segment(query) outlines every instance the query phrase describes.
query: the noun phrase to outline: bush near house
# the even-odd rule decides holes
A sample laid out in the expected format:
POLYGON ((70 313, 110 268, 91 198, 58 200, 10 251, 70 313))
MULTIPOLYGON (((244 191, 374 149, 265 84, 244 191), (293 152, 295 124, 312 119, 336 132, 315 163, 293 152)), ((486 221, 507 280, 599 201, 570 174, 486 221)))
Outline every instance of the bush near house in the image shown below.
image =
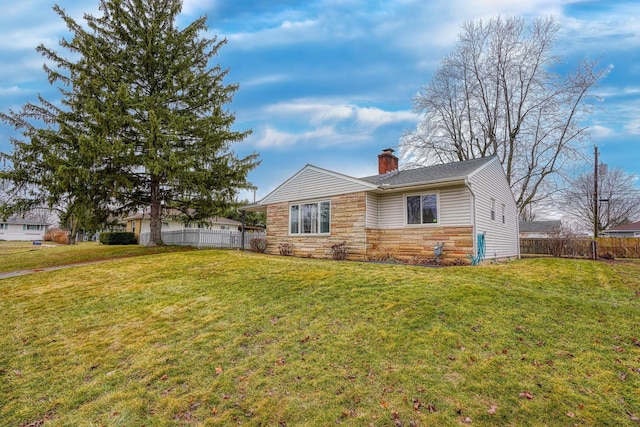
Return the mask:
POLYGON ((51 228, 43 237, 45 241, 52 241, 59 244, 68 244, 69 240, 68 239, 68 231, 55 228, 51 228))
POLYGON ((128 245, 137 244, 137 240, 133 232, 104 232, 100 234, 99 239, 100 243, 108 245, 128 245))
POLYGON ((264 253, 266 250, 267 244, 267 240, 264 238, 251 238, 249 242, 251 250, 252 250, 259 253, 264 253))

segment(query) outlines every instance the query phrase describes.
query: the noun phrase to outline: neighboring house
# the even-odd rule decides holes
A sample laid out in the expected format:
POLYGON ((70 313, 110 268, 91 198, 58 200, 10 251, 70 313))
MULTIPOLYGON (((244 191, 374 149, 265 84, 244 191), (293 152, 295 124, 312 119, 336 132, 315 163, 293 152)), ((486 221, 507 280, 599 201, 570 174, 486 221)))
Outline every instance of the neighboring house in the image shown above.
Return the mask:
POLYGON ((557 231, 562 225, 561 220, 551 220, 547 221, 519 221, 519 234, 520 238, 548 238, 552 237, 553 232, 557 231))
POLYGON ((606 237, 640 237, 640 221, 636 222, 618 226, 603 231, 602 234, 606 237))
MULTIPOLYGON (((197 228, 213 230, 222 230, 237 231, 242 225, 240 222, 230 219, 222 217, 215 217, 210 219, 206 225, 195 225, 185 226, 183 222, 168 218, 164 218, 162 221, 162 231, 170 231, 179 230, 187 228, 197 228)), ((149 211, 144 213, 138 214, 125 218, 126 224, 126 231, 134 233, 136 237, 140 237, 140 233, 150 232, 150 215, 149 211)))
POLYGON ((332 245, 346 242, 350 259, 374 259, 381 254, 388 253, 400 259, 434 259, 434 245, 444 241, 443 258, 451 260, 475 257, 484 252, 487 258, 513 258, 519 256, 517 206, 497 156, 407 170, 398 171, 398 159, 390 148, 378 156, 378 175, 362 178, 355 178, 311 165, 307 165, 261 200, 242 209, 267 213, 267 253, 278 254, 280 244, 293 245, 293 254, 299 256, 325 257, 330 253, 332 245))
POLYGON ((44 236, 47 232, 49 224, 39 220, 21 218, 17 217, 10 217, 5 221, 0 220, 0 240, 15 241, 34 241, 43 240, 44 236))

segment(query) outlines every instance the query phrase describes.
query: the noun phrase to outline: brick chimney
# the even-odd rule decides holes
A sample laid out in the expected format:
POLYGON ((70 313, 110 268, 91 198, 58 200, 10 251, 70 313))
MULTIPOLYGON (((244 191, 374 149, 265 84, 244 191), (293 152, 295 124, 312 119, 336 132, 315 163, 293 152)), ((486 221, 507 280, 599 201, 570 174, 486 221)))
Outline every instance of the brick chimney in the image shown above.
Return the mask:
POLYGON ((382 150, 382 153, 378 155, 378 164, 379 176, 387 173, 398 169, 398 158, 393 154, 394 150, 390 148, 382 150))

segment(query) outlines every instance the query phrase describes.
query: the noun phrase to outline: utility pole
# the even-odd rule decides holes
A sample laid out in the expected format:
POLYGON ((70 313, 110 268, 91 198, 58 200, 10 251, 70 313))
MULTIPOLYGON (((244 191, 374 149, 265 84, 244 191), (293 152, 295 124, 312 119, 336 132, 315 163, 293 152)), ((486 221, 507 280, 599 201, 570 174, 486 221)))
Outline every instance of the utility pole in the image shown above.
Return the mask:
POLYGON ((599 228, 598 205, 598 147, 594 145, 594 155, 595 159, 594 166, 594 194, 593 201, 594 225, 593 248, 593 259, 596 260, 598 259, 597 245, 598 229, 599 228))

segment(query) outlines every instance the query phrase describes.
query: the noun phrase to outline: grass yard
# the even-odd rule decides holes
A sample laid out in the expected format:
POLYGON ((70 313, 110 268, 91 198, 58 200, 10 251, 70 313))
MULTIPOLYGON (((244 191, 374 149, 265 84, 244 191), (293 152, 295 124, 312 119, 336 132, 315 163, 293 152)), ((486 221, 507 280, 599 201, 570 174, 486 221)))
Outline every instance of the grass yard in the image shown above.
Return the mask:
POLYGON ((37 426, 310 425, 403 426, 460 425, 639 425, 640 412, 640 262, 610 263, 576 260, 532 259, 479 267, 431 268, 277 257, 232 251, 203 250, 115 260, 111 262, 0 280, 0 426, 37 426))
POLYGON ((0 273, 21 270, 36 269, 116 258, 156 254, 161 253, 192 250, 192 248, 171 246, 149 248, 137 245, 103 245, 96 242, 89 242, 81 243, 71 246, 45 242, 41 245, 35 245, 31 242, 14 242, 0 241, 0 273))

